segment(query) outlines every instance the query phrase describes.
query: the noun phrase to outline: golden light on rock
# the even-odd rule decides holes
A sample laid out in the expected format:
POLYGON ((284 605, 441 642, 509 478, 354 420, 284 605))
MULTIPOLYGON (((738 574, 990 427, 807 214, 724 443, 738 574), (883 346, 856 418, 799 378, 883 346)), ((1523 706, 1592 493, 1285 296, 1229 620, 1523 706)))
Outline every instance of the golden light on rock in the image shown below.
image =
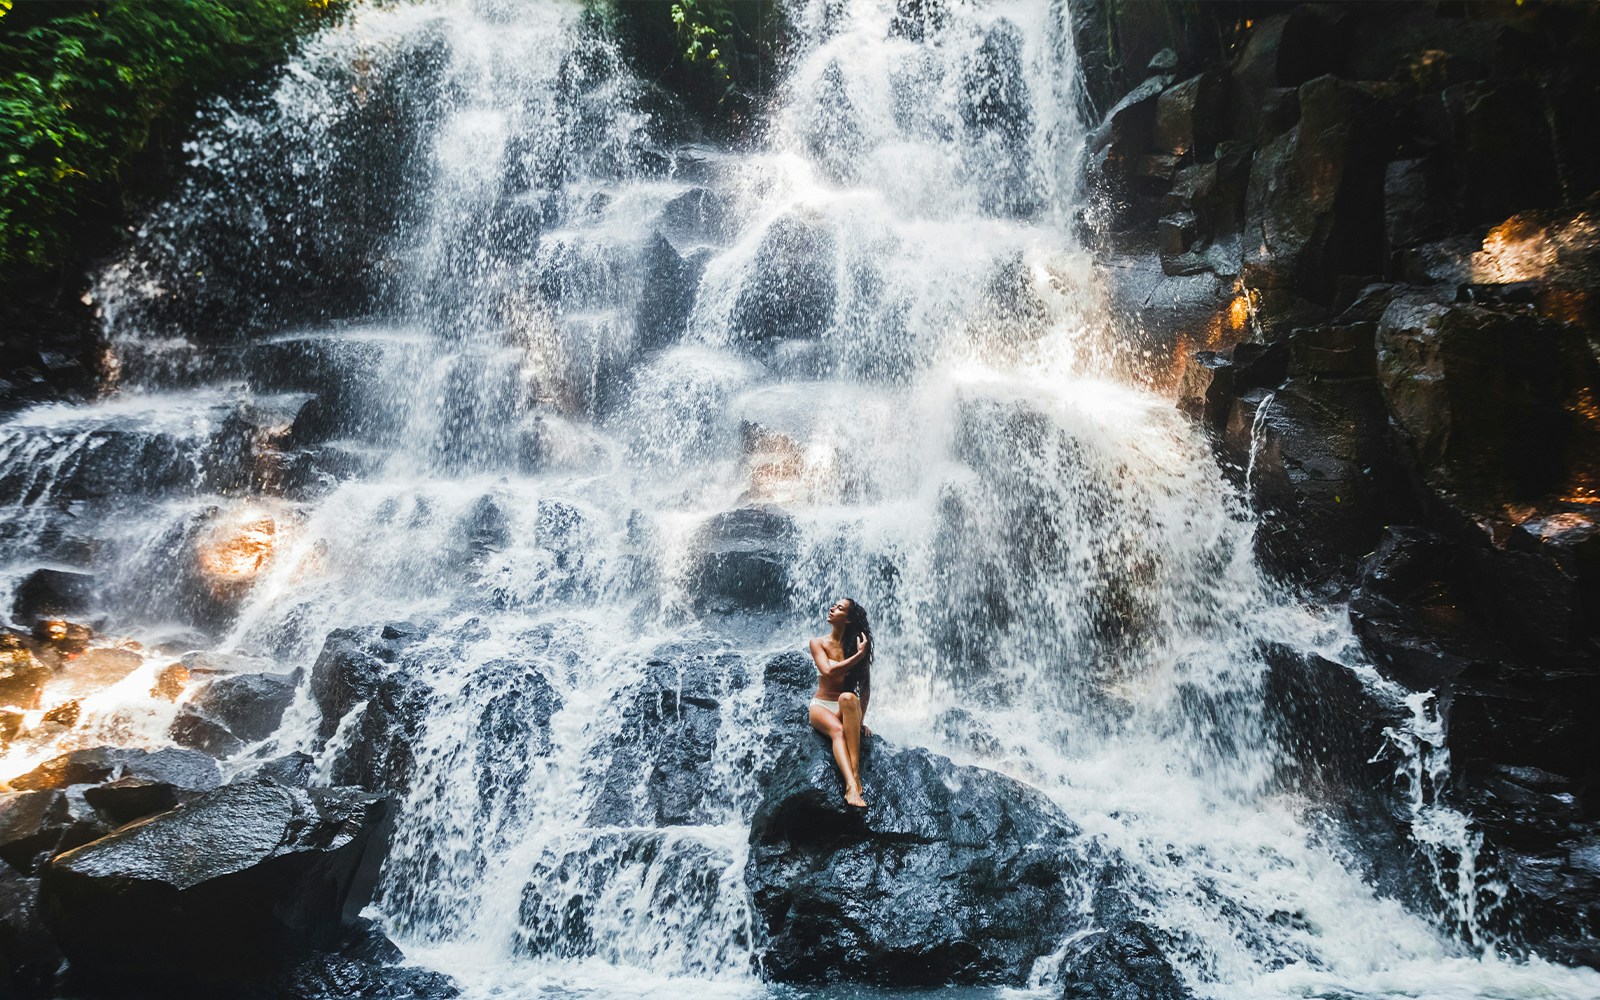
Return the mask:
POLYGON ((212 590, 220 595, 232 593, 250 585, 256 577, 272 560, 277 539, 277 521, 269 515, 250 519, 230 519, 216 525, 200 543, 197 553, 199 566, 212 590))
POLYGON ((1251 316, 1252 306, 1249 291, 1242 291, 1231 300, 1228 309, 1228 322, 1231 329, 1236 332, 1245 331, 1251 316))
POLYGON ((1515 283, 1543 278, 1560 263, 1564 254, 1592 246, 1600 236, 1600 225, 1590 212, 1582 211, 1567 219, 1545 225, 1537 212, 1521 213, 1492 228, 1485 237, 1480 251, 1471 256, 1472 281, 1485 284, 1515 283))

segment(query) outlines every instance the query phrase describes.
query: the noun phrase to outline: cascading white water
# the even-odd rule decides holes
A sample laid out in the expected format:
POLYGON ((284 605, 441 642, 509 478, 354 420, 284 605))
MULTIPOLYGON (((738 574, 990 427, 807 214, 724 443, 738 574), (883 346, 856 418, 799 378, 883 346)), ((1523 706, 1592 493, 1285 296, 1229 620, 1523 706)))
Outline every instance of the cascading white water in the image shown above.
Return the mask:
MULTIPOLYGON (((119 394, 100 404, 31 410, 0 428, 0 482, 13 484, 3 530, 29 558, 56 557, 46 529, 72 503, 126 632, 211 628, 219 646, 308 667, 329 630, 408 619, 428 628, 400 662, 426 701, 377 914, 413 958, 452 971, 478 995, 525 996, 562 984, 610 992, 758 990, 751 959, 760 946, 743 877, 756 767, 767 752, 758 662, 773 649, 798 647, 833 597, 856 596, 875 616, 878 651, 871 722, 882 734, 1013 775, 1046 791, 1128 875, 1130 891, 1196 991, 1213 996, 1594 996, 1595 974, 1477 954, 1469 869, 1451 928, 1377 894, 1300 796, 1287 792, 1261 701, 1269 646, 1360 664, 1339 609, 1306 606, 1261 576, 1251 556, 1252 518, 1218 473, 1205 440, 1164 399, 1134 384, 1086 254, 1071 239, 1080 137, 1067 6, 1029 1, 931 4, 913 27, 891 0, 791 4, 791 56, 762 141, 742 153, 679 145, 663 101, 630 73, 600 21, 577 5, 425 0, 363 7, 307 45, 260 107, 218 110, 183 194, 156 214, 95 290, 122 371, 119 394), (691 556, 708 518, 748 503, 780 505, 798 537, 783 628, 748 645, 699 604, 691 556), (272 557, 231 605, 199 614, 184 573, 211 532, 271 522, 272 557), (167 448, 169 496, 113 497, 78 482, 74 455, 132 440, 167 448), (652 799, 650 714, 699 719, 712 781, 665 804, 652 799), (241 469, 208 452, 214 429, 235 420, 257 435, 241 469), (263 445, 320 425, 313 447, 263 463, 263 445), (291 393, 318 394, 314 413, 292 407, 291 393)), ((1419 796, 1435 858, 1470 858, 1469 832, 1419 796)), ((318 747, 316 710, 305 693, 263 752, 318 747)), ((319 752, 324 778, 361 733, 359 706, 319 752)), ((1435 738, 1403 732, 1419 795, 1435 738)))

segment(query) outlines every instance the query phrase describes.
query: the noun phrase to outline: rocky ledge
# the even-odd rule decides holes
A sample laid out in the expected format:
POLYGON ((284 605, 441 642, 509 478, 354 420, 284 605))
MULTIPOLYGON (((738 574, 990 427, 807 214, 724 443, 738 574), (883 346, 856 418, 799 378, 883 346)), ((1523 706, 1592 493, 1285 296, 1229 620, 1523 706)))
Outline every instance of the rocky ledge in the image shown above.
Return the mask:
POLYGON ((769 661, 765 673, 775 755, 763 781, 765 793, 752 822, 746 875, 764 942, 760 963, 766 977, 798 983, 848 982, 892 986, 960 984, 1024 985, 1033 977, 1064 982, 1067 997, 1141 997, 1147 1000, 1180 1000, 1191 995, 1162 954, 1157 937, 1100 877, 1109 869, 1066 815, 1038 790, 999 773, 956 763, 922 749, 901 749, 874 735, 863 745, 863 781, 869 806, 864 812, 845 806, 830 748, 793 710, 810 690, 811 666, 792 653, 769 661), (1079 932, 1069 950, 1057 953, 1062 941, 1079 932))
POLYGON ((358 912, 369 902, 388 846, 392 807, 387 797, 354 788, 305 788, 310 759, 300 755, 264 764, 254 773, 220 787, 217 763, 197 750, 169 749, 155 752, 105 747, 67 753, 14 780, 0 807, 0 987, 7 996, 55 996, 64 989, 98 995, 163 994, 192 989, 220 990, 253 1000, 330 997, 445 998, 458 992, 447 977, 397 966, 403 956, 358 912))

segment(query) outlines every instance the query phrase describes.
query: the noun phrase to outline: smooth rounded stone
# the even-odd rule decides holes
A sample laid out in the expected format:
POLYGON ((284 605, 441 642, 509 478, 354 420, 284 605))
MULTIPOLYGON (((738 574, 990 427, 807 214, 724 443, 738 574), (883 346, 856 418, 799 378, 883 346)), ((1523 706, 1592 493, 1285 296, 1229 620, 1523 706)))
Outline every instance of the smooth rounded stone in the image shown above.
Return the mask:
POLYGON ((284 713, 295 697, 298 678, 291 674, 266 673, 227 675, 207 682, 182 706, 170 729, 173 741, 219 756, 229 756, 248 744, 264 739, 277 729, 284 713))
POLYGON ((756 343, 777 339, 817 337, 832 325, 837 293, 834 270, 836 250, 834 234, 820 222, 789 214, 772 223, 760 240, 750 276, 745 281, 732 311, 731 330, 736 339, 756 343))
POLYGON ((694 539, 695 555, 689 583, 698 607, 706 611, 774 610, 783 607, 787 598, 787 568, 794 557, 794 525, 791 516, 774 505, 754 505, 714 515, 702 527, 694 539))
POLYGON ((17 585, 11 613, 12 620, 21 625, 29 626, 41 620, 78 616, 88 611, 94 599, 95 579, 90 573, 54 568, 40 568, 29 574, 17 585))
POLYGON ((180 808, 129 825, 97 841, 56 857, 42 874, 41 899, 46 918, 71 963, 74 978, 88 982, 157 984, 189 981, 219 983, 258 977, 295 961, 313 949, 335 946, 371 896, 387 846, 392 817, 389 799, 350 788, 299 790, 260 779, 217 789, 180 808))
POLYGON ((863 748, 863 779, 869 807, 863 815, 842 804, 842 784, 825 741, 802 726, 797 703, 785 748, 765 781, 765 794, 752 822, 746 878, 766 945, 761 961, 768 977, 787 982, 849 981, 891 986, 1024 983, 1036 959, 1053 951, 1079 920, 1079 901, 1068 887, 1085 866, 1076 854, 1077 827, 1039 792, 995 772, 960 766, 922 750, 897 750, 875 736, 863 748))
POLYGON ((609 757, 601 790, 588 817, 587 826, 628 826, 657 827, 707 822, 709 806, 719 790, 712 771, 722 717, 722 701, 741 685, 745 675, 740 657, 731 653, 697 653, 686 647, 670 647, 653 654, 647 666, 647 678, 622 705, 623 722, 614 742, 598 750, 609 757))
POLYGON ((28 643, 12 632, 0 632, 0 704, 26 710, 38 708, 43 688, 54 676, 54 669, 34 656, 28 643))

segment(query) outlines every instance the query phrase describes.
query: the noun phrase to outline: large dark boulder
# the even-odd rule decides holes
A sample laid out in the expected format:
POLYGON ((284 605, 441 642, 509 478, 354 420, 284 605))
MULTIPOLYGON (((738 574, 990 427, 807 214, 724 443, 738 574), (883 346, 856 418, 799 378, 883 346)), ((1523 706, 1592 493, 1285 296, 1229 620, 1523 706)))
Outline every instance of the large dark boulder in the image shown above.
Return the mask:
POLYGON ((671 647, 655 653, 647 663, 645 680, 621 704, 622 724, 614 741, 602 748, 609 756, 602 787, 588 818, 589 826, 635 826, 654 827, 706 822, 722 791, 713 773, 723 701, 742 684, 745 674, 740 657, 730 653, 697 653, 685 647, 671 647))
POLYGON ((56 852, 84 844, 104 834, 110 827, 84 799, 81 787, 67 790, 47 790, 0 794, 0 858, 15 871, 24 875, 34 875, 43 861, 56 852))
POLYGON ((298 678, 292 674, 254 673, 219 677, 203 684, 181 708, 170 729, 173 741, 222 757, 230 756, 247 745, 264 739, 275 731, 295 695, 298 678))
POLYGON ((173 811, 124 827, 109 836, 54 858, 42 876, 41 899, 46 918, 70 962, 74 977, 88 983, 157 985, 188 982, 223 983, 257 977, 297 960, 310 950, 334 946, 371 896, 387 846, 391 815, 388 799, 349 788, 304 790, 261 780, 225 786, 173 811))
POLYGON ((38 905, 39 879, 21 876, 0 865, 0 997, 56 996, 55 981, 62 962, 62 956, 40 914, 38 905))
POLYGON ((53 568, 41 568, 32 572, 17 585, 11 613, 12 620, 20 625, 29 626, 40 620, 77 617, 89 610, 95 596, 95 578, 90 574, 78 571, 53 568))
POLYGON ((1471 670, 1485 671, 1508 654, 1485 625, 1464 585, 1461 546, 1426 528, 1388 527, 1372 555, 1364 563, 1359 583, 1350 600, 1350 619, 1369 656, 1385 675, 1415 690, 1428 690, 1471 670))
POLYGON ((263 984, 248 984, 237 994, 240 1000, 452 1000, 462 994, 459 986, 446 974, 414 966, 402 966, 366 961, 335 953, 318 953, 263 984))
POLYGON ((1391 451, 1382 401, 1372 378, 1292 377, 1270 395, 1247 394, 1234 402, 1226 428, 1229 456, 1247 475, 1246 487, 1263 516, 1263 529, 1257 536, 1257 549, 1274 569, 1299 578, 1352 568, 1357 558, 1370 550, 1382 526, 1395 513, 1395 497, 1404 495, 1391 451))
POLYGON ((832 325, 837 293, 835 273, 835 236, 821 222, 790 215, 774 221, 758 244, 752 269, 734 305, 730 331, 740 340, 755 343, 785 339, 818 337, 832 325))
POLYGON ((525 791, 528 773, 535 760, 548 757, 553 749, 550 720, 563 707, 562 699, 542 673, 532 665, 512 660, 500 660, 487 663, 476 669, 466 685, 465 696, 484 704, 477 719, 475 769, 480 802, 487 812, 514 804, 525 791))
POLYGON ((410 622, 394 622, 377 629, 339 629, 329 634, 311 672, 310 691, 322 714, 318 737, 329 740, 341 726, 352 727, 349 737, 340 741, 331 763, 332 781, 378 791, 402 791, 408 784, 414 763, 413 747, 419 737, 431 697, 431 689, 422 676, 429 664, 415 648, 427 630, 410 622), (346 720, 360 705, 358 718, 346 720))
POLYGON ((760 961, 767 976, 789 982, 845 981, 900 986, 958 983, 1022 984, 1036 959, 1052 951, 1074 924, 1076 899, 1066 883, 1083 865, 1074 852, 1075 826, 1039 792, 996 773, 958 765, 922 750, 897 750, 875 736, 863 749, 864 786, 870 807, 861 815, 843 805, 840 781, 828 747, 797 720, 788 730, 790 741, 766 779, 764 796, 752 822, 746 878, 766 945, 760 961))
POLYGON ((1110 929, 1097 930, 1074 940, 1064 957, 1060 976, 1063 982, 1062 1000, 1190 1000, 1193 996, 1182 977, 1168 962, 1150 930, 1138 922, 1126 921, 1110 929))
POLYGON ((1409 295, 1396 298, 1384 312, 1377 328, 1378 373, 1388 411, 1410 460, 1425 484, 1472 515, 1509 503, 1535 501, 1562 490, 1571 471, 1584 469, 1600 445, 1600 422, 1583 415, 1582 397, 1597 380, 1596 364, 1581 329, 1547 321, 1523 310, 1438 302, 1427 296, 1409 295))
POLYGON ((641 348, 654 349, 670 346, 681 337, 694 302, 704 259, 698 258, 684 259, 666 237, 657 231, 647 242, 641 254, 639 265, 643 286, 635 316, 636 341, 641 348))
POLYGON ((714 515, 702 527, 694 539, 695 554, 690 576, 690 587, 698 607, 711 612, 762 611, 782 608, 787 600, 787 567, 794 557, 795 529, 791 516, 774 505, 754 505, 714 515))

